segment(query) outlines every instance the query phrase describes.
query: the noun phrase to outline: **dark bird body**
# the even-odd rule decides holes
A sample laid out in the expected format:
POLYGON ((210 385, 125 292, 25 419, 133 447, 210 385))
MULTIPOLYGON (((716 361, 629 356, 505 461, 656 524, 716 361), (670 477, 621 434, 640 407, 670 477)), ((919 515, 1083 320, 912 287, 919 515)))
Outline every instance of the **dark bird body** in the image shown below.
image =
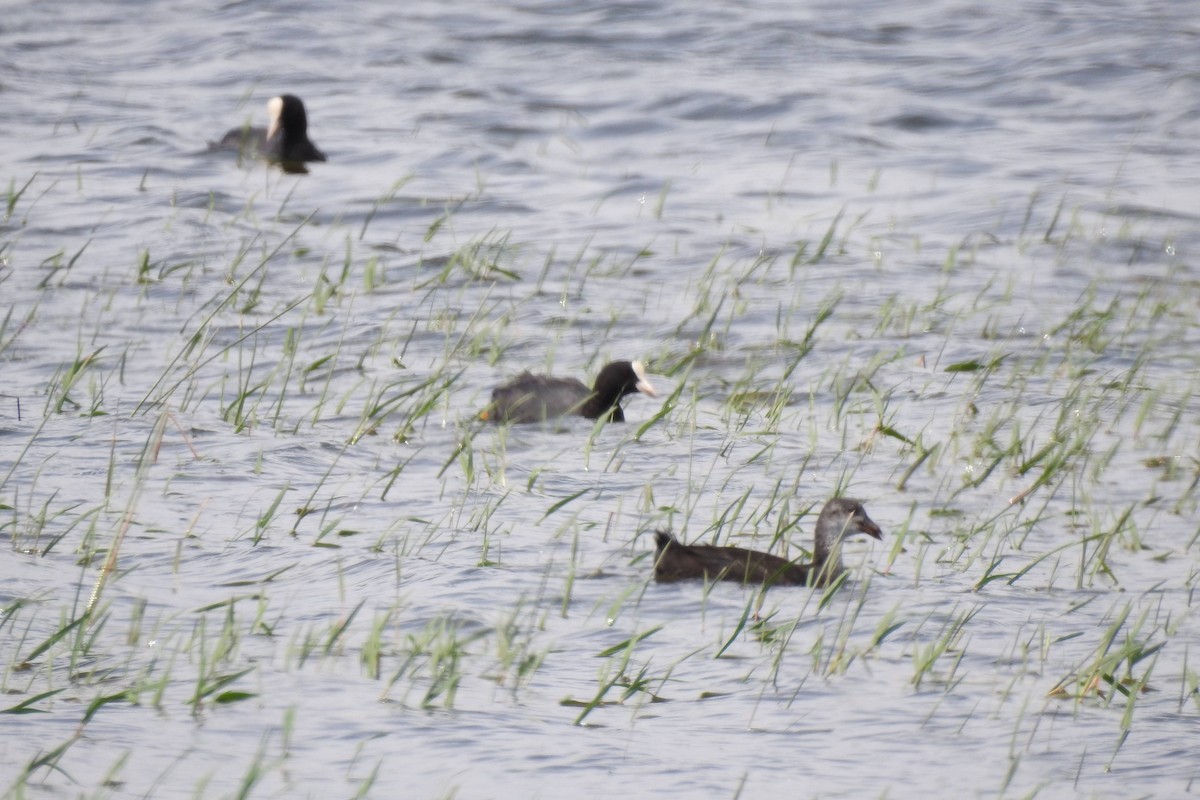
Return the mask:
POLYGON ((287 164, 302 164, 306 162, 325 162, 327 157, 309 140, 307 133, 307 115, 303 102, 295 95, 283 95, 268 101, 268 111, 270 123, 268 128, 246 126, 229 130, 218 142, 210 142, 210 149, 228 149, 235 150, 244 155, 257 155, 272 161, 287 164))
POLYGON ((480 416, 485 420, 497 422, 529 423, 573 415, 612 422, 625 422, 620 402, 626 395, 641 392, 653 398, 657 395, 645 376, 644 367, 640 362, 617 361, 608 364, 601 369, 591 389, 576 378, 565 378, 531 374, 527 371, 493 390, 489 406, 480 416))
POLYGON ((814 533, 813 562, 798 564, 770 554, 732 546, 684 545, 668 532, 658 531, 655 536, 656 546, 655 579, 660 582, 694 579, 739 581, 748 584, 827 586, 844 571, 840 554, 841 544, 846 537, 858 533, 864 533, 876 539, 882 539, 881 529, 869 518, 860 502, 846 498, 834 498, 826 503, 817 521, 814 533))

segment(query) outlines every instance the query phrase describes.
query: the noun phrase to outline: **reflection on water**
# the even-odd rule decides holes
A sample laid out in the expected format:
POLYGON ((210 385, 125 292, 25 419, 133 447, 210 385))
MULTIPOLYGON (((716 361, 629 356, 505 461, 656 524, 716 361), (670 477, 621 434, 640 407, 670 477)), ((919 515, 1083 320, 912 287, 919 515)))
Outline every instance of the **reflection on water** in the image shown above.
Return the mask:
POLYGON ((1200 706, 1187 648, 1194 626, 1197 401, 1193 254, 1199 242, 1195 24, 1184 5, 1133 3, 1084 16, 1053 6, 704 6, 654 1, 632 5, 326 6, 287 9, 35 4, 10 9, 0 41, 9 188, 1 229, 0 529, 11 544, 3 564, 5 705, 47 712, 7 714, 0 779, 30 796, 106 790, 132 796, 247 793, 518 797, 576 792, 721 796, 943 794, 952 781, 978 795, 1185 794, 1197 767, 1161 741, 1190 741, 1200 706), (853 579, 839 592, 651 583, 651 531, 670 525, 686 540, 748 546, 800 558, 822 500, 841 489, 864 498, 887 538, 846 548, 853 579), (474 420, 493 387, 524 369, 591 376, 613 358, 645 358, 661 399, 632 398, 624 426, 479 427, 474 420), (302 94, 328 163, 302 176, 208 151, 204 143, 281 91, 302 94), (104 573, 95 618, 76 624, 104 573))

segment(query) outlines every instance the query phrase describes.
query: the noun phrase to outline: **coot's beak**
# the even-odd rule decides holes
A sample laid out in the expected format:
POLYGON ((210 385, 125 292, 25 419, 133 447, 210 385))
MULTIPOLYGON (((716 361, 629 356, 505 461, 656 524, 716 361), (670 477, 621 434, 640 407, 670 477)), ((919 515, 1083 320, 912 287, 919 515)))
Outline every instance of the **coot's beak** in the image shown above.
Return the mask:
POLYGON ((646 377, 644 364, 640 361, 636 361, 631 364, 638 380, 634 387, 640 392, 645 394, 650 397, 657 397, 657 393, 646 377))
POLYGON ((879 526, 872 520, 864 514, 854 516, 858 530, 878 540, 882 540, 882 532, 879 526))
POLYGON ((268 113, 270 120, 267 132, 267 137, 268 141, 273 138, 280 128, 283 105, 283 101, 282 97, 274 97, 268 103, 268 113))

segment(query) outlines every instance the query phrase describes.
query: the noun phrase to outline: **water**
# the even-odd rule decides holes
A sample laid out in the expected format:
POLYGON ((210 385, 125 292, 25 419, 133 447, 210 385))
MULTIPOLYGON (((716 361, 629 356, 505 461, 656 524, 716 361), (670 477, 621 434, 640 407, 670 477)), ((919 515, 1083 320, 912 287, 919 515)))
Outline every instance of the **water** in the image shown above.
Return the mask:
POLYGON ((1200 27, 1188 4, 744 4, 632 3, 230 5, 22 4, 6 8, 0 46, 4 179, 19 195, 1 228, 0 420, 4 708, 28 701, 44 713, 4 715, 0 785, 28 796, 279 796, 525 797, 621 793, 632 796, 963 796, 1179 796, 1196 791, 1196 620, 1196 252, 1200 241, 1200 27), (780 529, 798 556, 820 502, 841 486, 864 499, 886 540, 851 546, 852 582, 830 600, 804 590, 749 591, 736 586, 648 585, 651 529, 671 524, 682 537, 767 547, 780 529), (632 400, 626 426, 471 431, 491 386, 526 367, 586 376, 613 357, 646 358, 671 411, 637 437, 661 401, 632 400), (250 119, 262 125, 266 99, 286 90, 307 100, 313 139, 331 158, 299 178, 206 152, 205 142, 250 119), (1162 648, 1106 670, 1149 683, 1134 703, 1080 687, 1107 647, 1162 648), (111 546, 120 558, 99 602, 104 621, 38 648, 84 610, 111 546), (946 372, 948 365, 1001 358, 992 372, 946 372), (1113 528, 1107 575, 1094 559, 1113 528), (922 450, 936 450, 895 490, 922 450), (631 652, 604 653, 644 633, 631 652), (947 643, 928 672, 916 665, 947 643))

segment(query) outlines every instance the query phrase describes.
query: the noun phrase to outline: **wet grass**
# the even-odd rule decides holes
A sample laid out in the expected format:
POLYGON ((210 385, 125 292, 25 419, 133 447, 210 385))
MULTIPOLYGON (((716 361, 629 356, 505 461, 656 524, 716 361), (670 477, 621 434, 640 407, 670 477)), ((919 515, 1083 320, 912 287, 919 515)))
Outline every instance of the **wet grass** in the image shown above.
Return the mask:
MULTIPOLYGON (((977 241, 895 255, 867 212, 837 211, 810 239, 755 253, 731 241, 697 270, 652 292, 630 286, 659 266, 650 245, 616 253, 582 247, 567 256, 493 228, 461 239, 453 203, 426 228, 420 253, 402 254, 369 243, 404 182, 334 233, 281 200, 275 209, 248 205, 241 223, 257 228, 217 263, 153 260, 147 248, 83 302, 71 350, 0 399, 9 444, 0 481, 0 532, 23 573, 0 605, 0 713, 23 724, 3 788, 17 798, 57 786, 143 785, 126 751, 99 757, 93 744, 110 724, 200 732, 207 720, 271 717, 271 730, 247 723, 231 773, 207 766, 197 794, 275 792, 311 746, 296 730, 331 712, 311 686, 371 721, 351 732, 363 767, 342 785, 365 797, 388 773, 370 744, 394 719, 461 720, 527 709, 547 727, 636 730, 679 718, 699 725, 714 704, 746 726, 794 726, 800 708, 820 726, 836 718, 837 696, 870 687, 899 731, 913 708, 925 728, 1007 725, 1009 763, 993 776, 995 793, 1034 792, 1049 778, 1034 763, 1045 750, 1079 760, 1074 780, 1092 785, 1137 747, 1141 728, 1188 729, 1200 711, 1191 605, 1197 583, 1198 367, 1186 342, 1196 318, 1173 261, 1148 263, 1161 277, 1114 292, 1111 276, 1086 282, 1073 297, 1047 297, 1036 271, 1087 251, 1088 219, 1060 203, 1039 220, 1035 196, 1015 241, 990 248, 977 241), (808 556, 816 508, 831 494, 861 495, 887 534, 883 544, 849 546, 847 580, 823 591, 651 584, 650 530, 669 526, 685 540, 753 547, 791 558, 808 556), (475 417, 493 383, 525 366, 590 371, 615 356, 646 357, 662 398, 629 403, 627 426, 485 427, 475 417), (1047 745, 1038 724, 1088 731, 1085 750, 1047 745), (896 258, 928 280, 874 291, 896 258), (626 333, 649 310, 662 317, 644 336, 626 333), (815 712, 807 693, 818 685, 836 701, 815 712), (84 449, 79 465, 60 454, 84 449)), ((90 262, 86 244, 52 253, 0 327, 0 355, 11 362, 42 356, 27 332, 90 262)), ((10 186, 5 218, 36 213, 28 199, 52 190, 37 175, 10 186)), ((653 202, 653 217, 671 209, 670 185, 653 202)))

